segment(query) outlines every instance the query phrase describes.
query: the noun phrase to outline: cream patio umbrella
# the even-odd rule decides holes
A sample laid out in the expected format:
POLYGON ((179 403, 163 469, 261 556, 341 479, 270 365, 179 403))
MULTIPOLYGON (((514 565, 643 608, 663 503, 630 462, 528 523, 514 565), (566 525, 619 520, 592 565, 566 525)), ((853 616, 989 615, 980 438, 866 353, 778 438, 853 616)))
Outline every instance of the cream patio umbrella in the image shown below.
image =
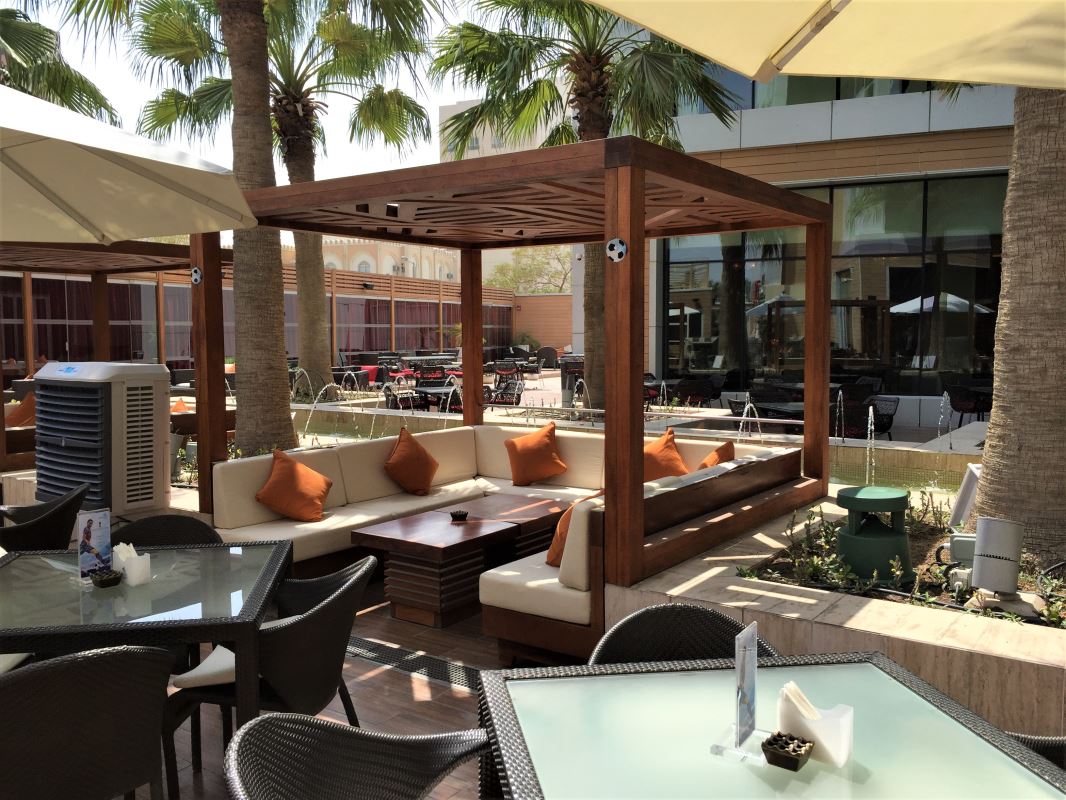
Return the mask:
POLYGON ((593 0, 591 2, 735 71, 764 82, 780 74, 816 76, 854 76, 997 84, 1066 90, 1066 2, 1056 0, 593 0))
POLYGON ((0 241, 112 243, 121 240, 178 234, 188 234, 251 227, 256 223, 232 172, 188 154, 132 134, 14 90, 0 86, 0 241))

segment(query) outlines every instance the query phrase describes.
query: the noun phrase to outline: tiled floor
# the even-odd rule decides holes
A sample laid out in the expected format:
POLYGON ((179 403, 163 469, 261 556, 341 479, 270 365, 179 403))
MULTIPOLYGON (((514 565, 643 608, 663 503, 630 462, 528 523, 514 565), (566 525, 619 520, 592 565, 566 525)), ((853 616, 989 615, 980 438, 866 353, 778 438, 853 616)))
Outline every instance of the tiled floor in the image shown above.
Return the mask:
MULTIPOLYGON (((350 658, 346 663, 345 678, 361 723, 365 728, 397 733, 425 734, 477 727, 477 698, 474 692, 363 660, 350 658)), ((390 618, 387 605, 379 604, 361 611, 353 626, 353 634, 385 644, 426 653, 479 668, 498 668, 495 641, 481 635, 479 615, 440 631, 390 618)), ((188 724, 179 730, 176 742, 182 800, 226 800, 219 715, 214 708, 205 708, 203 715, 203 771, 197 774, 192 771, 188 724)), ((438 800, 477 798, 477 763, 468 763, 448 777, 430 796, 438 800)), ((340 703, 337 699, 318 716, 342 722, 347 721, 340 703)), ((136 797, 148 798, 148 787, 143 787, 136 797)))

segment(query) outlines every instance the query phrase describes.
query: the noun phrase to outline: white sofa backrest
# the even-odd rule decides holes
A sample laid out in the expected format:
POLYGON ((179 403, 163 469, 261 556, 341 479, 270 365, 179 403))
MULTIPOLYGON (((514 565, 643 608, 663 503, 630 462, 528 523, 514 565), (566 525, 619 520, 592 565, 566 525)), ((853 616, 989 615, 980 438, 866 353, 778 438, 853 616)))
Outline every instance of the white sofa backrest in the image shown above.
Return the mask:
MULTIPOLYGON (((349 502, 362 502, 396 494, 404 491, 385 474, 384 467, 396 444, 397 437, 393 436, 342 445, 337 448, 349 502)), ((414 438, 437 460, 439 466, 432 483, 435 486, 473 478, 477 474, 473 429, 468 426, 416 434, 414 438)))
MULTIPOLYGON (((214 524, 216 528, 229 529, 276 520, 282 517, 256 501, 255 496, 269 478, 273 461, 272 454, 231 460, 215 464, 213 468, 214 524)), ((333 483, 324 505, 326 509, 345 505, 348 501, 343 473, 336 447, 289 452, 293 458, 329 478, 333 483)))
MULTIPOLYGON (((567 465, 567 472, 543 482, 547 484, 594 490, 602 489, 603 457, 604 451, 603 434, 579 432, 557 429, 556 436, 560 456, 567 465)), ((474 429, 477 455, 477 475, 507 480, 511 479, 510 463, 504 441, 538 430, 538 428, 486 426, 479 426, 474 429)))

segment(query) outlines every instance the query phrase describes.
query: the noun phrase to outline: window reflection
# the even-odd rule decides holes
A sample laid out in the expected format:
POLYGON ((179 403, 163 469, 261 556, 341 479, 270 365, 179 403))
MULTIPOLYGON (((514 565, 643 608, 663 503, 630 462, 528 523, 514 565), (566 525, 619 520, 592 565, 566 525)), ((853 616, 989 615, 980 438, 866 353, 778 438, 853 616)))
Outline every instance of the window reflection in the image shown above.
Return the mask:
MULTIPOLYGON (((831 374, 833 382, 850 383, 866 375, 880 380, 884 391, 912 394, 940 394, 946 386, 990 380, 993 363, 993 340, 1000 279, 1001 218, 1007 177, 999 175, 802 189, 802 193, 833 204, 833 256, 831 264, 831 374)), ((663 247, 668 279, 664 351, 665 372, 672 377, 722 377, 727 390, 744 391, 761 379, 802 380, 805 335, 803 302, 805 270, 803 228, 669 239, 663 247)))

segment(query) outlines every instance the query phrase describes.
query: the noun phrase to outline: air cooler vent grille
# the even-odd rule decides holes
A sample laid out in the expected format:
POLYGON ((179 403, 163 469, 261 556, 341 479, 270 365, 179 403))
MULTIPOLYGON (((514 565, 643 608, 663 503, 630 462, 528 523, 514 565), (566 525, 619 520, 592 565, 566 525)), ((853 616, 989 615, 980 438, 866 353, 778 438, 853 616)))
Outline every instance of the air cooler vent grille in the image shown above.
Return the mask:
POLYGON ((126 504, 154 500, 154 465, 155 457, 153 388, 149 385, 142 386, 128 386, 126 392, 126 504))
POLYGON ((110 448, 109 411, 109 384, 93 385, 38 381, 35 390, 37 407, 36 416, 36 444, 37 500, 45 500, 61 496, 84 482, 90 486, 83 504, 88 510, 108 506, 110 476, 108 470, 110 448))

